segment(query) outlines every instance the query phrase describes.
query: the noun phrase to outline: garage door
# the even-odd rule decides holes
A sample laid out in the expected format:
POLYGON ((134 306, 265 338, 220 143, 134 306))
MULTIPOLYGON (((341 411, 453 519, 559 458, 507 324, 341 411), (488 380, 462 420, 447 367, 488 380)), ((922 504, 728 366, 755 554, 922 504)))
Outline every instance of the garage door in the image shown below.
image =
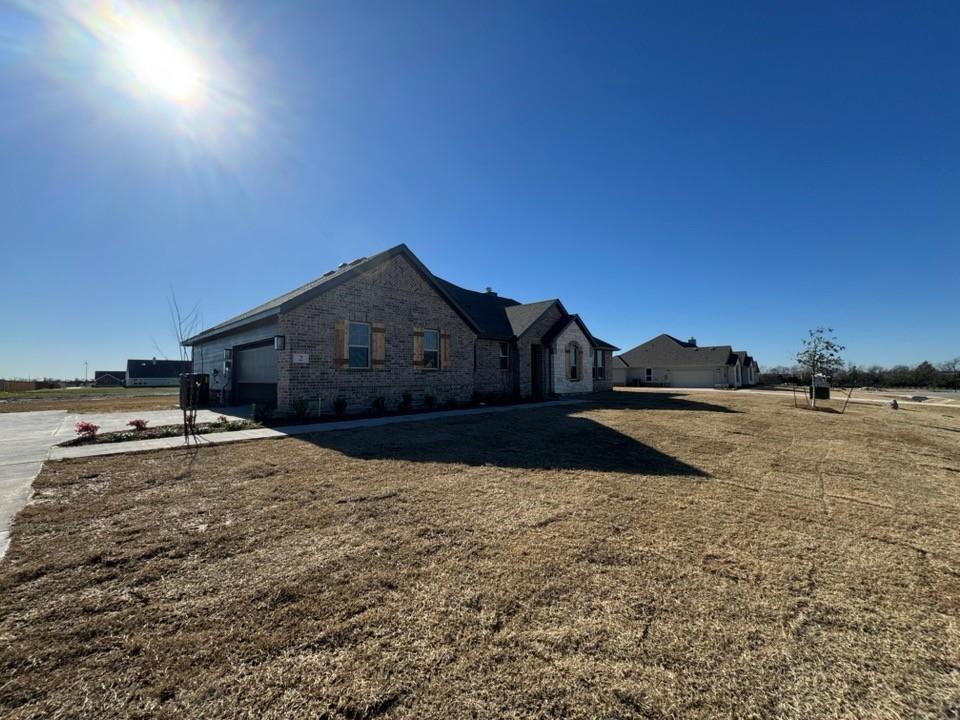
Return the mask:
POLYGON ((272 342, 268 344, 239 349, 235 353, 235 369, 239 404, 263 403, 275 406, 277 402, 277 353, 272 342))
POLYGON ((676 369, 671 372, 671 386, 676 387, 713 387, 717 381, 715 378, 715 369, 676 369))

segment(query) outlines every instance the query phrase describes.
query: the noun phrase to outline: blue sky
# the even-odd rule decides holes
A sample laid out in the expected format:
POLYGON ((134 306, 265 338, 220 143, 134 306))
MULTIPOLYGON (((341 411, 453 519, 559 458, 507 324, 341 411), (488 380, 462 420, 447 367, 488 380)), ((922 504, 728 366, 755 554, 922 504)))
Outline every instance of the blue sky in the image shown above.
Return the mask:
POLYGON ((187 110, 119 77, 96 20, 51 10, 50 4, 0 4, 0 303, 5 311, 0 376, 75 376, 86 359, 91 370, 122 368, 127 357, 176 355, 166 307, 171 289, 211 325, 315 277, 340 263, 405 241, 437 275, 478 290, 488 285, 523 302, 558 296, 601 337, 627 349, 661 332, 747 349, 765 366, 789 363, 810 326, 832 325, 854 363, 911 364, 960 356, 960 6, 955 3, 692 3, 444 2, 239 2, 134 5, 203 63, 211 92, 204 105, 187 110))

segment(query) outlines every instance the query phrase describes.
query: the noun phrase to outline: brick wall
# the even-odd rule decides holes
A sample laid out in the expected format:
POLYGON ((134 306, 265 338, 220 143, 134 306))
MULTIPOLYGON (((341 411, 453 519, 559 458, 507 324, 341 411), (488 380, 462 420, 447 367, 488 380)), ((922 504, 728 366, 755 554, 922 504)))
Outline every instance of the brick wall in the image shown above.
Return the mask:
POLYGON ((412 394, 415 408, 423 406, 425 396, 432 395, 438 406, 450 399, 460 402, 469 401, 474 389, 474 332, 401 255, 397 256, 280 316, 280 334, 286 335, 286 349, 278 354, 278 411, 289 412, 297 399, 306 398, 315 409, 319 398, 321 412, 331 412, 335 398, 342 397, 348 402, 348 412, 368 411, 374 398, 383 395, 388 409, 398 408, 404 390, 412 394), (385 326, 385 366, 381 369, 334 368, 335 324, 337 320, 379 323, 385 326), (417 327, 450 334, 450 365, 448 369, 434 370, 415 367, 413 361, 413 331, 417 327), (294 355, 305 354, 310 358, 305 364, 294 363, 294 355))
POLYGON ((476 362, 475 385, 477 391, 485 393, 497 393, 507 395, 512 395, 515 389, 516 357, 516 351, 513 343, 508 343, 508 350, 510 357, 508 370, 501 369, 500 362, 500 343, 496 341, 477 339, 476 344, 476 362))

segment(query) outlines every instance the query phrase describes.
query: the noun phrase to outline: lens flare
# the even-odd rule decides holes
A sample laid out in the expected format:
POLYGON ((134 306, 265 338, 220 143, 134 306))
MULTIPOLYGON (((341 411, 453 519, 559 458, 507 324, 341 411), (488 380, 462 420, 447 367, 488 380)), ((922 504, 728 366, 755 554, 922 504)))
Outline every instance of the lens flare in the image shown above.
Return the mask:
POLYGON ((121 31, 116 38, 117 43, 118 59, 130 72, 135 81, 144 89, 155 92, 177 103, 191 104, 201 100, 204 85, 201 65, 175 39, 168 37, 160 30, 138 21, 121 31))

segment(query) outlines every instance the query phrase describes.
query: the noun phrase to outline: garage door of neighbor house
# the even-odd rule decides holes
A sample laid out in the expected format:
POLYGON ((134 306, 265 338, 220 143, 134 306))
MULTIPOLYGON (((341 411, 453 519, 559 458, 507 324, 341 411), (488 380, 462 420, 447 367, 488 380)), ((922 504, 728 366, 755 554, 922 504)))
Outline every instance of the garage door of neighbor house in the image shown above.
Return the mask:
POLYGON ((277 400, 277 354, 272 340, 267 344, 238 348, 234 354, 235 374, 237 386, 237 400, 238 404, 265 403, 275 407, 277 400))
POLYGON ((708 369, 676 369, 672 371, 672 380, 671 385, 674 387, 713 387, 716 381, 715 378, 714 368, 708 369))

